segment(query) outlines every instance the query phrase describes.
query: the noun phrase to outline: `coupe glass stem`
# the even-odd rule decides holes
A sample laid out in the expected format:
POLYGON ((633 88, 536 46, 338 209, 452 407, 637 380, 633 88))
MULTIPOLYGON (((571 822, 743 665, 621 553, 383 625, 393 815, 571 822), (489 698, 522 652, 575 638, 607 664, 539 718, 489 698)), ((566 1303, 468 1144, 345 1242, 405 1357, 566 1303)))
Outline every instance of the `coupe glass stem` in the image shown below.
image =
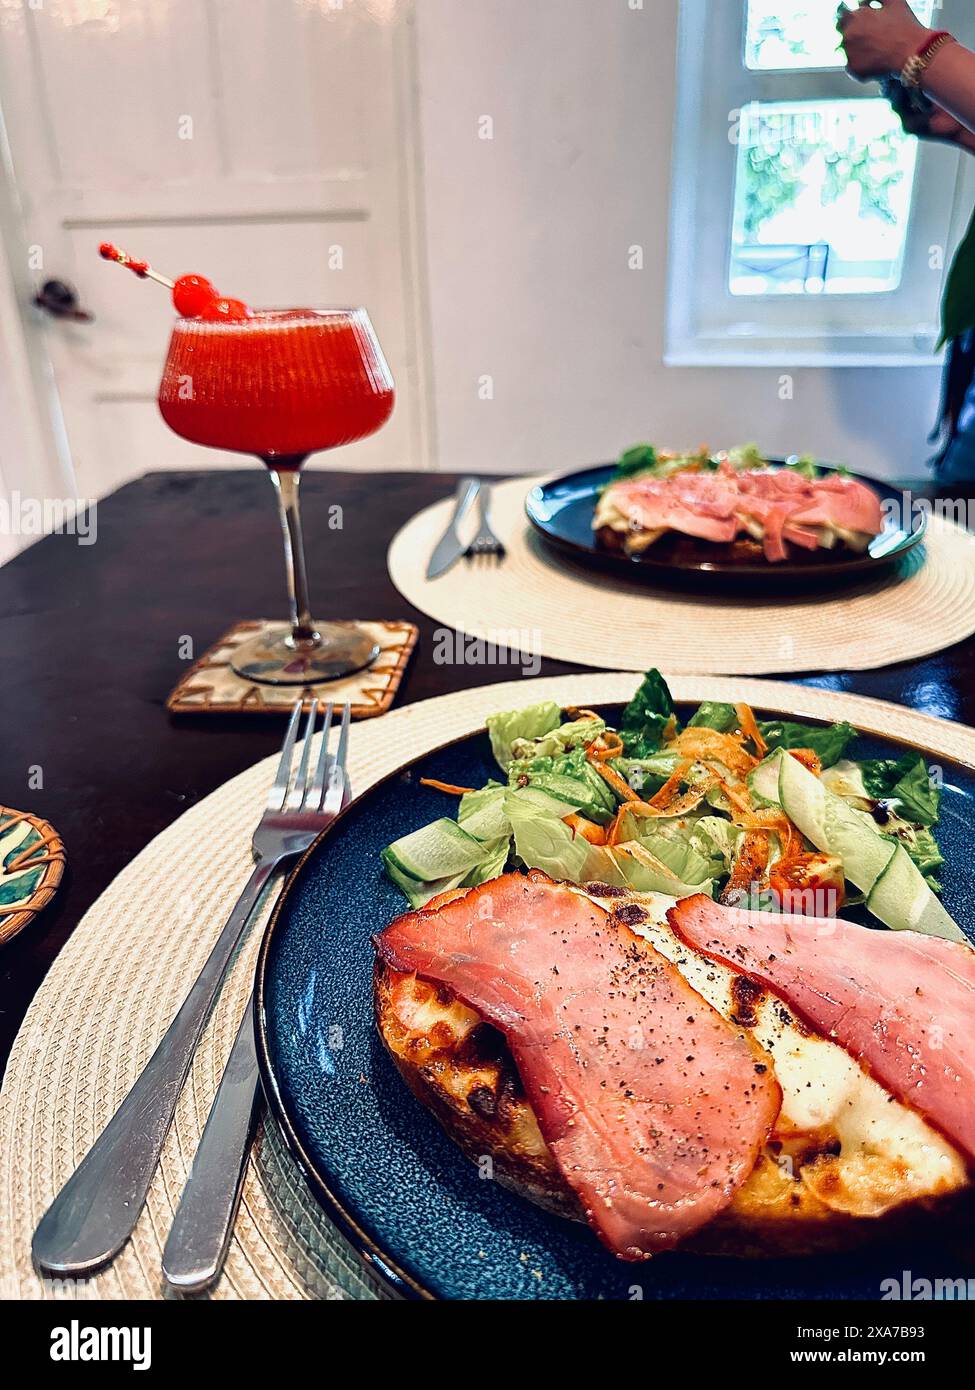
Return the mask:
POLYGON ((300 464, 303 460, 289 460, 289 468, 277 468, 272 460, 265 460, 278 498, 284 541, 292 632, 290 642, 298 649, 321 646, 322 640, 311 618, 299 507, 300 464))

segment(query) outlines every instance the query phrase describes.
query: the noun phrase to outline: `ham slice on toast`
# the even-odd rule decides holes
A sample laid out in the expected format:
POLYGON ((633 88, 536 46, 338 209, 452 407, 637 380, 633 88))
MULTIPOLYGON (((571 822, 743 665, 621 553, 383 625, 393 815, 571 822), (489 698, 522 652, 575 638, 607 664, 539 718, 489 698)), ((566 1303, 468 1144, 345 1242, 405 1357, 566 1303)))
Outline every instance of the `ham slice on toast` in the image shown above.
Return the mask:
POLYGON ((779 1112, 782 1095, 767 1058, 746 1033, 721 1016, 650 943, 627 927, 625 918, 534 871, 527 876, 511 873, 436 906, 397 918, 376 940, 377 953, 390 967, 445 986, 504 1035, 545 1140, 567 1185, 575 1192, 591 1226, 613 1252, 625 1259, 642 1259, 678 1244, 724 1211, 753 1168, 779 1112))
POLYGON ((697 951, 727 965, 757 983, 768 987, 823 1037, 835 1040, 890 1092, 918 1112, 966 1154, 975 1160, 975 952, 967 945, 915 933, 872 930, 847 921, 830 921, 721 907, 703 894, 680 901, 668 914, 669 923, 680 938, 697 951))
POLYGON ((814 480, 788 469, 735 469, 727 462, 714 471, 683 470, 662 478, 651 476, 618 483, 607 488, 597 508, 593 526, 625 532, 627 549, 641 550, 669 531, 720 544, 731 544, 741 535, 761 540, 767 560, 776 564, 789 558, 788 544, 810 551, 834 545, 838 535, 848 544, 863 547, 884 528, 879 495, 862 481, 834 473, 814 480))

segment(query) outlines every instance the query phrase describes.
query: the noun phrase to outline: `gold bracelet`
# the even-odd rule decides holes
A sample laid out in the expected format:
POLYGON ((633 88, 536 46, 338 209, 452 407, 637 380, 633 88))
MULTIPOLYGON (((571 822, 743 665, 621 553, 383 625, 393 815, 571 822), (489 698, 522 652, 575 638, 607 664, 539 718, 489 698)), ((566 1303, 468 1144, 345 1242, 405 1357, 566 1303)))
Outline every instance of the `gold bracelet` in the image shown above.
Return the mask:
POLYGON ((949 44, 956 42, 954 36, 946 32, 940 32, 924 48, 909 58, 901 73, 901 81, 907 88, 919 89, 926 71, 936 54, 949 44))

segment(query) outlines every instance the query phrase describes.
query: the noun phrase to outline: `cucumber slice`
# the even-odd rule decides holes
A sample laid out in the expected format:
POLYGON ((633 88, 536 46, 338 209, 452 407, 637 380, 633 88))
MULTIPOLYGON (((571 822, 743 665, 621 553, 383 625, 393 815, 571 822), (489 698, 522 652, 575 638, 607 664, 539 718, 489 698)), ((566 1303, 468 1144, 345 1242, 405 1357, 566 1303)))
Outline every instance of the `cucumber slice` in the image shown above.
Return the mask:
POLYGON ((389 854, 388 850, 384 850, 381 855, 386 873, 390 880, 406 897, 411 908, 415 910, 423 907, 433 898, 439 894, 462 885, 465 875, 459 874, 452 877, 432 882, 420 882, 401 871, 389 854))
POLYGON ((575 779, 553 774, 548 774, 523 787, 512 788, 508 795, 517 802, 536 808, 539 814, 554 816, 560 819, 577 811, 589 801, 588 790, 575 779))
POLYGON ((460 875, 462 879, 467 873, 487 857, 488 848, 453 821, 442 818, 394 842, 384 852, 385 862, 394 864, 400 872, 415 880, 427 883, 460 875))
POLYGON ((768 757, 748 775, 746 782, 753 799, 761 805, 770 806, 780 806, 779 793, 780 759, 779 753, 775 753, 768 757))
POLYGON ((504 809, 504 799, 507 792, 507 788, 499 787, 496 795, 487 801, 477 810, 465 816, 461 814, 459 824, 465 833, 482 842, 492 842, 511 835, 511 826, 504 809))
POLYGON ((487 858, 467 874, 461 886, 466 888, 477 886, 498 877, 503 873, 508 860, 511 848, 511 834, 509 828, 509 832, 492 843, 486 843, 487 858))
POLYGON ((818 850, 838 856, 842 862, 845 878, 868 895, 894 856, 896 846, 876 831, 868 818, 826 788, 819 778, 786 752, 779 750, 779 800, 787 815, 803 834, 818 850))
POLYGON ((867 899, 867 908, 884 924, 896 930, 910 930, 955 941, 966 942, 967 938, 951 918, 902 845, 898 845, 887 867, 882 872, 867 899))

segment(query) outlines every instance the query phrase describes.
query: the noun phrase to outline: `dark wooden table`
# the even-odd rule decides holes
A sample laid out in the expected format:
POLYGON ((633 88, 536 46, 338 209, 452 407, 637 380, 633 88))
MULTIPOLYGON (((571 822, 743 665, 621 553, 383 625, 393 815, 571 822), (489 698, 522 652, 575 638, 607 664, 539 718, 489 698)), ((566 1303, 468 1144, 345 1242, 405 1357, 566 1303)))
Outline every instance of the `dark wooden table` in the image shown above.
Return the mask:
MULTIPOLYGON (((45 972, 86 909, 142 847, 192 804, 280 745, 281 724, 272 718, 167 717, 163 700, 185 669, 179 642, 188 634, 198 655, 239 617, 273 616, 284 609, 282 541, 269 484, 257 467, 241 472, 210 471, 152 474, 123 488, 97 506, 97 543, 84 547, 69 535, 48 536, 0 569, 0 634, 4 658, 0 673, 0 801, 47 817, 64 836, 70 862, 64 883, 52 905, 0 952, 0 1064, 45 972), (30 769, 40 768, 44 786, 30 789, 30 769)), ((312 597, 320 617, 410 618, 420 626, 420 641, 397 700, 402 703, 517 676, 515 667, 436 665, 431 654, 434 623, 415 611, 395 590, 386 572, 385 553, 394 533, 414 512, 453 491, 457 480, 450 475, 309 472, 302 483, 312 597), (328 507, 343 507, 343 530, 327 529, 328 507)), ((874 672, 806 677, 811 684, 887 698, 944 717, 975 724, 975 642, 968 642, 931 659, 874 672)), ((554 675, 583 669, 545 660, 540 675, 554 675)))

